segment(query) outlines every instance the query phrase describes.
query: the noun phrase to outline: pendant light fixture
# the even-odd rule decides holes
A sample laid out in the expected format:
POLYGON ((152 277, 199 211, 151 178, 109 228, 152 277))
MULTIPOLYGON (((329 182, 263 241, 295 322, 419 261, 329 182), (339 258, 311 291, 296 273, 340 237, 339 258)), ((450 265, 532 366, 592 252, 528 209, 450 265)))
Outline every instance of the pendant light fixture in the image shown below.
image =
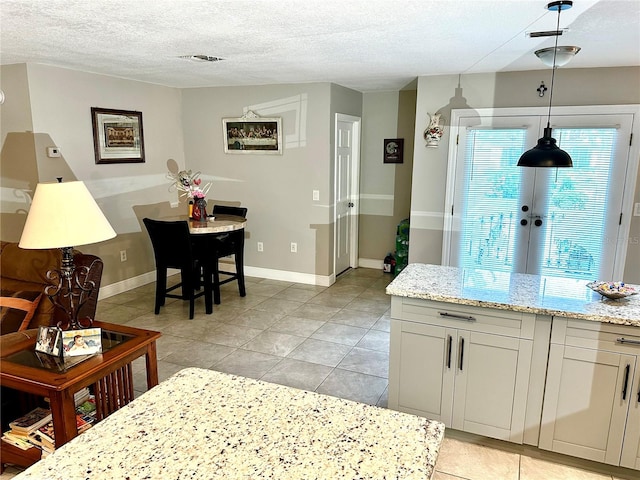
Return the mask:
POLYGON ((566 10, 572 7, 573 2, 569 0, 560 0, 549 3, 546 8, 550 11, 557 11, 558 13, 555 43, 553 51, 552 73, 549 98, 549 103, 547 127, 544 130, 543 137, 539 139, 536 146, 522 154, 517 165, 525 167, 573 167, 572 159, 569 154, 557 146, 556 139, 552 137, 552 129, 550 125, 550 121, 553 93, 555 73, 557 66, 556 59, 558 52, 558 35, 560 24, 560 15, 562 10, 566 10))

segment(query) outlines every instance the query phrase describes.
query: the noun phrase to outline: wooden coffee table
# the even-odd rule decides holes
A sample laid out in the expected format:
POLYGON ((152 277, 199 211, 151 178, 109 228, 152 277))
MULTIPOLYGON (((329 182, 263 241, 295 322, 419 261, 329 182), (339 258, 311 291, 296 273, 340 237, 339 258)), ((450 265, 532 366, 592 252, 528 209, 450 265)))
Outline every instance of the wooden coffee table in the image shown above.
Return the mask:
MULTIPOLYGON (((22 392, 49 398, 55 432, 56 449, 77 435, 74 394, 84 387, 91 386, 96 397, 97 419, 98 421, 132 401, 134 397, 132 363, 136 359, 144 355, 146 360, 147 389, 151 389, 158 384, 156 340, 161 336, 159 332, 95 321, 93 326, 102 328, 103 353, 95 355, 69 368, 45 367, 34 352, 37 330, 22 332, 13 335, 20 337, 8 346, 3 345, 0 361, 0 385, 22 392)), ((35 449, 24 451, 0 441, 2 457, 0 462, 28 466, 39 459, 31 450, 40 451, 35 449)))

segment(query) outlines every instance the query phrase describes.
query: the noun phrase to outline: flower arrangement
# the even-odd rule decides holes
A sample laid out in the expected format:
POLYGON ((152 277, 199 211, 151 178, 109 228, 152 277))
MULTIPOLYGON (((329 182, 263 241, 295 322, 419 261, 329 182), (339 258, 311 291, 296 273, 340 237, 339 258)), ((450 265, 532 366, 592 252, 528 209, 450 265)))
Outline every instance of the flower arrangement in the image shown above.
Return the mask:
POLYGON ((180 196, 185 196, 190 199, 196 200, 197 199, 204 199, 212 184, 208 183, 202 187, 202 181, 199 177, 201 172, 192 173, 192 170, 183 170, 176 173, 169 172, 166 177, 174 181, 173 186, 175 186, 176 190, 180 192, 180 196))

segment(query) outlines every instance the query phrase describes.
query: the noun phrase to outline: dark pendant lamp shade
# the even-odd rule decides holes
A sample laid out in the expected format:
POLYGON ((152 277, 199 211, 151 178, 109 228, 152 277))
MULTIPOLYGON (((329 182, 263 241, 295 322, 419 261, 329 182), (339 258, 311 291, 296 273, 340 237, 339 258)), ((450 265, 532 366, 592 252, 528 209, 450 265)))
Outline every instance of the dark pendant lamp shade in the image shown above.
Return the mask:
MULTIPOLYGON (((522 154, 516 166, 525 167, 545 167, 549 168, 558 167, 573 167, 572 159, 568 153, 558 147, 556 139, 552 137, 552 129, 550 126, 550 120, 554 86, 555 72, 558 65, 556 61, 559 48, 566 50, 568 47, 558 47, 558 35, 560 23, 560 15, 561 11, 572 7, 573 3, 571 0, 560 0, 549 3, 547 6, 548 11, 558 11, 555 44, 553 51, 553 55, 551 85, 550 89, 547 126, 544 130, 543 137, 539 139, 536 146, 522 154)), ((574 56, 580 49, 577 47, 571 47, 574 56)), ((543 50, 538 50, 537 54, 543 50)))
POLYGON ((557 146, 556 139, 552 137, 552 129, 549 127, 545 127, 543 137, 539 139, 536 146, 529 150, 523 153, 518 162, 517 166, 526 167, 573 167, 572 159, 569 154, 557 146))

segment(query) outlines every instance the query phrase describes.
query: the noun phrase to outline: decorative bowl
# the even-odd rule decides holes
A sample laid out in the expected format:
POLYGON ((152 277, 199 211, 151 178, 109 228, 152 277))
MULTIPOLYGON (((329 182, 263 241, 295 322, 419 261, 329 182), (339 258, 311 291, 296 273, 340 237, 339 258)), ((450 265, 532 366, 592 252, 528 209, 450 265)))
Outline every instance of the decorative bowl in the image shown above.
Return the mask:
POLYGON ((615 282, 595 281, 588 284, 586 286, 603 296, 610 299, 620 299, 639 293, 634 288, 626 286, 623 282, 615 282))

